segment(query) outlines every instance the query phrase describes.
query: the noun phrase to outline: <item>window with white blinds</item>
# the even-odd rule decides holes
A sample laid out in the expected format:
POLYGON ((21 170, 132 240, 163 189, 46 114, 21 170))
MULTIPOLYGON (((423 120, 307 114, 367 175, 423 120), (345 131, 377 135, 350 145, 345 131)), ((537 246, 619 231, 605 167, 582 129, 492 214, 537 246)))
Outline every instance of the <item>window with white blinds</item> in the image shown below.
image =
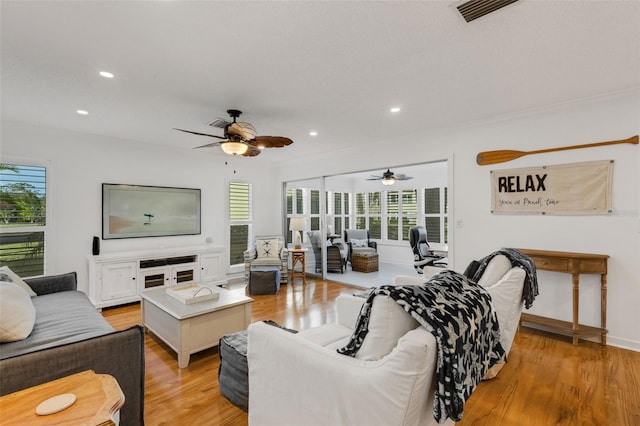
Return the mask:
POLYGON ((19 276, 26 277, 41 275, 45 274, 45 252, 47 232, 47 168, 43 166, 19 164, 11 164, 1 163, 0 168, 0 265, 6 265, 19 276))
POLYGON ((240 182, 229 182, 229 216, 230 266, 244 263, 243 253, 248 249, 251 236, 252 215, 251 184, 240 182))

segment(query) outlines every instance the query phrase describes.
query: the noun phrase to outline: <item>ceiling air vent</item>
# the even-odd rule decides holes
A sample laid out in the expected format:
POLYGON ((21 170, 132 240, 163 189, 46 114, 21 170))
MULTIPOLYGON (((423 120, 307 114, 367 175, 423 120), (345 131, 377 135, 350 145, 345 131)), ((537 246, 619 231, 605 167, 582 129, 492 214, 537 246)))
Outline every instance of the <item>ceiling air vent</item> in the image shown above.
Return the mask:
POLYGON ((470 22, 515 2, 519 0, 471 0, 461 4, 456 7, 463 17, 466 22, 470 22))

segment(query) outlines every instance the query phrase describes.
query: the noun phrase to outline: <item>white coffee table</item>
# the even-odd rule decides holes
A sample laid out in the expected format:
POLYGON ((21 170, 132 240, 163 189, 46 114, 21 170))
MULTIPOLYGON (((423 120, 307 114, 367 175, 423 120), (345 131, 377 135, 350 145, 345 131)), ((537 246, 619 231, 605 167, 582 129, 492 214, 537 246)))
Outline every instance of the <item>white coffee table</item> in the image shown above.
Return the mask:
POLYGON ((218 345, 219 340, 223 335, 239 331, 247 328, 251 320, 251 307, 252 299, 241 294, 237 294, 220 287, 214 287, 220 294, 219 299, 214 301, 205 301, 192 304, 185 304, 165 294, 165 287, 141 291, 141 313, 143 325, 161 339, 178 354, 178 368, 187 368, 191 354, 218 345))

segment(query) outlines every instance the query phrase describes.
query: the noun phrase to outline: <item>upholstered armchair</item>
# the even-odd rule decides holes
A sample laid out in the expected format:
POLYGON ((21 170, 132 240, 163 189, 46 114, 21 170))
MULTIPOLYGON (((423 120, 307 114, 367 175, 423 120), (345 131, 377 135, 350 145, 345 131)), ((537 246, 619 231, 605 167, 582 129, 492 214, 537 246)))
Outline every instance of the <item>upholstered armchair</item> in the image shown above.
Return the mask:
MULTIPOLYGON (((326 249, 327 251, 327 271, 338 271, 343 274, 344 270, 343 253, 344 249, 341 250, 342 243, 334 243, 336 244, 327 245, 326 249)), ((315 259, 315 272, 318 273, 322 271, 322 237, 320 231, 311 231, 307 232, 309 238, 309 241, 312 247, 315 259)))
POLYGON ((344 231, 344 240, 348 247, 348 251, 347 258, 348 262, 351 262, 353 253, 377 253, 377 243, 370 240, 369 231, 365 229, 348 229, 344 231))
POLYGON ((245 281, 248 285, 251 268, 258 267, 272 266, 280 268, 280 284, 287 284, 288 280, 288 251, 285 245, 285 239, 281 236, 261 236, 255 238, 255 243, 254 247, 244 252, 244 257, 245 271, 244 273, 245 281))
MULTIPOLYGON (((434 419, 434 394, 438 384, 436 375, 438 350, 435 337, 423 327, 397 303, 387 296, 379 295, 373 300, 367 334, 358 353, 353 358, 336 352, 349 341, 354 331, 361 308, 366 299, 353 295, 342 294, 335 300, 336 322, 294 333, 262 322, 251 323, 248 329, 249 411, 249 424, 262 425, 372 425, 437 426, 438 422, 434 419)), ((525 270, 514 266, 503 256, 498 256, 491 261, 478 283, 490 293, 500 327, 500 341, 506 353, 510 351, 520 318, 525 270)), ((395 277, 393 285, 424 284, 425 277, 395 277)), ((454 425, 452 419, 447 419, 443 424, 454 425)))

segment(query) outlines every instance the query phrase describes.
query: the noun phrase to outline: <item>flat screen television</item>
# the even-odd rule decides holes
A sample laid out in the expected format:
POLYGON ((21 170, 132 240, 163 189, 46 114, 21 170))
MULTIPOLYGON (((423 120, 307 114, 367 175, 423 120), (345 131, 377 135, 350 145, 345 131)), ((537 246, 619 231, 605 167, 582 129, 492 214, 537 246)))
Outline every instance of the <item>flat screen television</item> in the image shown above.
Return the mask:
POLYGON ((196 235, 201 233, 201 190, 199 189, 102 183, 102 239, 113 239, 186 235, 196 235))

